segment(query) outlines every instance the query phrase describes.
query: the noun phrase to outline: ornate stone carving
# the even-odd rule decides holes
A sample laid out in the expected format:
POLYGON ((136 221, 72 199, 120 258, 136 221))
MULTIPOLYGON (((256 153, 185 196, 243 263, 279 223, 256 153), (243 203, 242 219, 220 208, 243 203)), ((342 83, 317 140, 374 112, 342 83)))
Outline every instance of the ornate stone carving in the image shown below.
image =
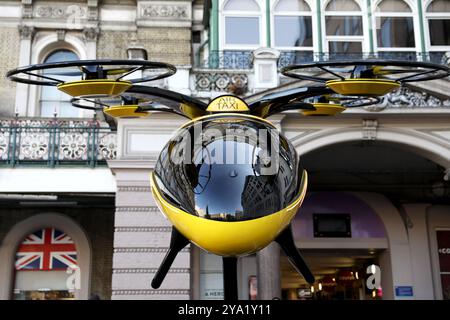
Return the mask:
POLYGON ((37 18, 48 18, 57 19, 68 18, 73 20, 82 19, 86 18, 87 14, 86 15, 87 9, 77 5, 55 5, 51 6, 47 5, 48 6, 39 6, 35 7, 34 12, 34 16, 37 18))
POLYGON ((368 106, 363 109, 370 111, 381 111, 387 108, 422 108, 445 107, 450 107, 450 100, 442 100, 434 96, 424 92, 414 91, 405 87, 403 87, 395 91, 386 95, 382 98, 382 102, 378 105, 368 106))
POLYGON ((99 28, 87 28, 83 29, 83 36, 85 41, 90 42, 96 42, 98 38, 98 36, 100 32, 99 28))
POLYGON ((33 37, 35 33, 35 31, 34 27, 25 25, 19 25, 18 29, 19 29, 20 38, 23 40, 31 40, 33 37))
POLYGON ((191 18, 190 7, 186 4, 167 3, 161 2, 146 2, 140 3, 139 14, 139 18, 146 19, 146 18, 167 20, 165 19, 176 19, 187 20, 191 18))
POLYGON ((362 140, 376 140, 377 136, 377 132, 378 122, 375 120, 363 120, 362 126, 363 124, 362 136, 362 140))
POLYGON ((248 78, 246 74, 231 74, 223 72, 199 72, 195 74, 196 84, 196 91, 212 91, 229 92, 238 95, 244 95, 247 91, 248 78))

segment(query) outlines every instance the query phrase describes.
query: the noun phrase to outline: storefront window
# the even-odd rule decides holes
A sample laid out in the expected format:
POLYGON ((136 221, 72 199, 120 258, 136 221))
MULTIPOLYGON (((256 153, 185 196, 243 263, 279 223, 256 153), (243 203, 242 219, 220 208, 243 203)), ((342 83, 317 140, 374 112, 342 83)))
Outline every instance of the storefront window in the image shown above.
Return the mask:
POLYGON ((15 272, 14 299, 19 300, 63 300, 75 298, 75 290, 79 289, 79 270, 77 260, 77 253, 74 241, 63 231, 52 228, 45 228, 36 231, 28 235, 22 242, 17 249, 15 265, 15 272))
POLYGON ((438 249, 439 265, 441 281, 442 297, 445 300, 450 300, 450 229, 444 229, 442 230, 436 230, 437 245, 438 249))

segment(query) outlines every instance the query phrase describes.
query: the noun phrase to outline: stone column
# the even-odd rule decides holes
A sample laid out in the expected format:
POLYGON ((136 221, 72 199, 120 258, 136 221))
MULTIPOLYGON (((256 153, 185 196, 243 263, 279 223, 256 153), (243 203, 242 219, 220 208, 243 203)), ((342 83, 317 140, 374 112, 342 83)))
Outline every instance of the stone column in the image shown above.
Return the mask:
POLYGON ((258 287, 258 299, 265 300, 271 300, 274 298, 281 298, 281 280, 280 257, 280 246, 274 242, 259 252, 257 253, 258 287))
POLYGON ((118 151, 117 160, 107 162, 115 176, 117 182, 112 283, 112 299, 190 299, 190 255, 188 246, 179 254, 160 289, 155 290, 151 288, 151 281, 164 256, 169 245, 171 232, 171 225, 160 212, 155 203, 150 190, 149 176, 155 165, 159 152, 172 135, 173 132, 183 121, 170 115, 163 115, 157 114, 148 119, 120 119, 118 126, 118 151))
MULTIPOLYGON (((31 43, 35 32, 34 27, 24 25, 20 25, 19 28, 20 38, 19 61, 19 66, 25 66, 30 64, 31 60, 31 43)), ((15 109, 15 113, 18 113, 19 116, 27 116, 28 95, 29 93, 28 91, 29 85, 20 83, 17 83, 16 88, 15 109)))
POLYGON ((408 231, 411 259, 413 272, 412 273, 413 279, 414 295, 417 300, 434 300, 433 275, 431 263, 430 245, 428 240, 427 209, 431 205, 422 203, 418 203, 416 204, 403 204, 404 214, 410 219, 410 223, 408 231))

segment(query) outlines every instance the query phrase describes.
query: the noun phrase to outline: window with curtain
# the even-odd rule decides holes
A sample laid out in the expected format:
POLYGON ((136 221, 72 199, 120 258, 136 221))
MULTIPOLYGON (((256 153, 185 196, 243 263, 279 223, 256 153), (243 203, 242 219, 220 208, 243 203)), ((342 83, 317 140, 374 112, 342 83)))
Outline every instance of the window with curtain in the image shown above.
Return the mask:
POLYGON ((253 0, 230 0, 225 3, 223 8, 224 28, 225 35, 224 36, 224 44, 227 46, 237 46, 242 45, 255 46, 259 46, 260 42, 260 9, 257 3, 253 0))
POLYGON ((450 46, 450 0, 433 0, 429 5, 426 12, 428 22, 430 42, 430 46, 450 46))
POLYGON ((312 50, 313 43, 312 20, 312 14, 311 9, 305 0, 281 0, 274 6, 274 15, 273 19, 274 23, 274 43, 276 47, 289 48, 306 48, 312 50))
MULTIPOLYGON (((70 102, 71 98, 70 96, 60 91, 55 87, 47 86, 43 86, 41 90, 40 108, 42 117, 53 117, 55 113, 60 117, 79 117, 80 113, 79 109, 72 106, 70 102)), ((46 63, 79 60, 78 56, 70 50, 63 49, 52 52, 48 55, 44 61, 46 63)), ((43 71, 43 74, 51 77, 56 75, 61 72, 66 72, 68 69, 50 69, 43 71)), ((58 75, 57 78, 66 81, 73 81, 79 79, 79 77, 63 76, 58 75)))
POLYGON ((355 1, 349 0, 332 0, 327 5, 325 9, 325 26, 326 38, 329 54, 354 54, 361 53, 363 49, 364 32, 363 29, 363 15, 360 7, 355 1))
POLYGON ((376 20, 377 42, 378 48, 411 48, 415 47, 414 27, 414 23, 412 11, 408 4, 401 0, 383 0, 378 6, 376 10, 376 20))

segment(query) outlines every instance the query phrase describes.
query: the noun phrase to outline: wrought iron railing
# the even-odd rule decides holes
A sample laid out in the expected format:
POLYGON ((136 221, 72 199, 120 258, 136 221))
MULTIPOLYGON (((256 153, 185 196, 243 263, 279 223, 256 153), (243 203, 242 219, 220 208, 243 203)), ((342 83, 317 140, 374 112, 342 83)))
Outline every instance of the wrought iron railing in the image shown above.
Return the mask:
POLYGON ((388 52, 366 53, 314 53, 310 51, 282 51, 278 61, 278 66, 280 69, 286 66, 295 64, 312 62, 315 61, 338 61, 355 60, 375 58, 378 59, 398 60, 407 61, 417 61, 432 62, 441 64, 446 63, 446 57, 445 52, 429 52, 425 53, 409 52, 388 52))
POLYGON ((8 166, 31 165, 44 165, 50 167, 69 165, 78 165, 93 167, 106 165, 106 161, 116 157, 116 132, 111 131, 108 126, 97 121, 70 121, 26 119, 14 119, 12 120, 0 120, 0 164, 8 166))
POLYGON ((196 68, 213 69, 252 69, 253 65, 252 59, 252 51, 245 51, 228 50, 224 51, 211 51, 206 59, 196 61, 195 66, 196 68))
MULTIPOLYGON (((439 63, 446 63, 447 56, 445 52, 433 52, 419 53, 411 51, 399 52, 395 52, 389 51, 373 53, 317 53, 310 51, 282 51, 278 61, 278 67, 281 68, 289 65, 317 61, 336 61, 375 58, 396 60, 417 61, 421 61, 439 63)), ((234 70, 236 69, 245 70, 253 68, 253 60, 252 51, 248 51, 226 50, 227 51, 211 51, 206 59, 197 58, 195 64, 195 68, 206 69, 223 69, 234 70)))

